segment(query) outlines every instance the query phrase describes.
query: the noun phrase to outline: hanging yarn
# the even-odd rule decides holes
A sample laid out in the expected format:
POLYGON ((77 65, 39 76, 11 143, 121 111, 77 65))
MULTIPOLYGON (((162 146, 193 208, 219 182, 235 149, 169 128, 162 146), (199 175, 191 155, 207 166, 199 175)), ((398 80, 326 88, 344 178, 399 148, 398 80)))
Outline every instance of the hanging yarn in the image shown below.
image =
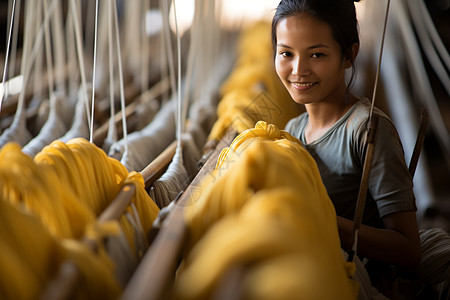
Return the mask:
POLYGON ((41 129, 38 135, 35 137, 23 147, 23 152, 33 157, 42 149, 42 148, 66 133, 67 129, 62 118, 63 104, 66 100, 63 95, 58 93, 54 93, 52 99, 50 99, 50 110, 49 115, 47 121, 41 129))
POLYGON ((113 276, 113 266, 101 248, 96 256, 78 241, 66 240, 59 241, 43 227, 41 222, 34 216, 24 212, 1 199, 0 204, 0 245, 2 252, 0 259, 1 268, 0 273, 0 299, 37 299, 47 283, 54 275, 59 265, 65 260, 70 260, 77 266, 81 274, 81 283, 72 296, 76 299, 114 299, 120 295, 120 287, 113 276))
POLYGON ((354 264, 345 261, 341 251, 335 211, 321 180, 315 161, 301 145, 299 141, 275 126, 259 121, 255 128, 244 132, 234 140, 230 147, 223 150, 213 174, 205 178, 202 184, 202 195, 193 205, 187 208, 186 218, 189 234, 183 268, 179 273, 175 288, 175 296, 180 299, 205 299, 211 296, 219 281, 231 266, 239 265, 245 267, 245 276, 242 281, 243 295, 245 299, 355 299, 358 285, 348 277, 354 273, 354 264))
MULTIPOLYGON (((2 179, 2 190, 4 195, 8 195, 7 200, 13 203, 21 203, 31 212, 40 218, 53 234, 60 237, 79 238, 84 231, 86 225, 94 221, 96 217, 103 211, 114 198, 123 184, 131 183, 135 185, 137 189, 136 194, 132 201, 136 206, 140 214, 140 221, 146 233, 149 229, 159 210, 146 192, 142 176, 135 172, 129 173, 118 161, 107 156, 101 149, 81 138, 77 138, 65 143, 56 140, 36 155, 34 161, 20 151, 20 147, 16 144, 8 144, 0 150, 0 168, 2 179)), ((130 242, 134 239, 129 237, 130 242)))
POLYGON ((219 140, 230 126, 239 133, 252 127, 260 119, 283 128, 290 119, 300 114, 304 109, 292 100, 276 74, 272 59, 272 48, 270 40, 270 24, 263 22, 258 22, 243 31, 238 46, 238 59, 233 70, 221 88, 221 99, 217 111, 218 119, 211 131, 209 138, 219 140))
POLYGON ((86 102, 88 100, 83 97, 81 88, 77 94, 76 101, 75 110, 71 127, 59 140, 63 142, 67 142, 72 139, 76 138, 80 138, 89 139, 89 132, 87 116, 85 112, 86 102))
POLYGON ((164 104, 153 120, 153 121, 140 131, 136 131, 128 135, 128 151, 127 156, 124 156, 125 148, 125 142, 123 139, 111 145, 108 155, 111 157, 121 160, 121 162, 129 171, 141 171, 167 147, 175 138, 175 122, 174 111, 176 107, 175 101, 172 97, 172 100, 164 104))

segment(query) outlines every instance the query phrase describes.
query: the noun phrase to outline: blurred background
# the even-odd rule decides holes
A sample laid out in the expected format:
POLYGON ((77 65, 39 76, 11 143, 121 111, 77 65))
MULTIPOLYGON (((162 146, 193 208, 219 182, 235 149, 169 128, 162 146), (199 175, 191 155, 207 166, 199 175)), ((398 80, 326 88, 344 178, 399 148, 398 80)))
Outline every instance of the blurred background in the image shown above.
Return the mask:
MULTIPOLYGON (((389 114, 396 124, 404 144, 406 161, 410 159, 416 138, 420 116, 420 108, 425 108, 428 112, 430 120, 419 165, 415 177, 416 200, 419 211, 420 225, 424 227, 438 226, 448 230, 450 226, 450 62, 448 54, 450 47, 450 0, 395 0, 391 5, 379 90, 376 105, 389 114)), ((163 18, 159 1, 151 0, 137 8, 133 8, 131 2, 142 3, 138 1, 116 1, 118 10, 122 52, 125 76, 129 82, 140 82, 141 90, 158 80, 162 54, 158 38, 163 28, 163 18), (146 48, 149 52, 145 62, 148 66, 147 71, 139 70, 146 48), (132 51, 144 45, 143 40, 149 40, 139 53, 132 51)), ((381 36, 386 0, 364 0, 356 4, 360 23, 361 49, 357 63, 358 73, 354 91, 358 96, 371 98, 381 36)), ((237 43, 236 36, 249 25, 257 21, 270 21, 278 0, 216 0, 215 5, 215 14, 212 19, 204 18, 203 26, 208 26, 208 19, 218 24, 219 34, 229 37, 221 41, 222 45, 237 43)), ((4 72, 5 58, 13 1, 0 0, 0 65, 5 81, 20 76, 22 55, 27 15, 24 8, 31 2, 22 0, 15 17, 9 54, 8 70, 4 72)), ((80 15, 87 80, 92 80, 92 67, 94 36, 95 1, 77 1, 80 15)), ((176 2, 177 25, 181 39, 183 69, 188 58, 196 3, 201 1, 183 0, 176 2)), ((61 23, 50 22, 53 62, 56 69, 58 64, 57 51, 69 52, 67 21, 70 5, 68 0, 59 0, 56 9, 60 10, 61 23), (65 40, 57 41, 57 33, 65 40)), ((11 124, 16 107, 12 98, 21 90, 20 85, 15 90, 9 85, 11 95, 5 96, 0 116, 1 132, 11 124)), ((106 49, 102 45, 106 31, 99 29, 98 64, 105 63, 106 49)), ((107 90, 105 72, 99 67, 96 82, 98 95, 107 90)), ((39 16, 41 22, 53 1, 34 0, 36 11, 42 10, 39 16)), ((41 62, 39 69, 44 72, 48 67, 43 41, 42 50, 35 60, 41 62)), ((172 40, 176 39, 176 29, 172 3, 169 12, 172 40)), ((108 118, 106 105, 96 114, 97 122, 102 123, 108 118)), ((35 81, 27 87, 35 93, 47 94, 46 89, 37 90, 35 81)), ((201 46, 204 52, 214 51, 214 44, 204 42, 201 46)), ((30 132, 39 132, 39 126, 29 121, 30 132)), ((30 120, 34 114, 30 111, 30 120)), ((34 35, 39 35, 36 28, 34 35)))

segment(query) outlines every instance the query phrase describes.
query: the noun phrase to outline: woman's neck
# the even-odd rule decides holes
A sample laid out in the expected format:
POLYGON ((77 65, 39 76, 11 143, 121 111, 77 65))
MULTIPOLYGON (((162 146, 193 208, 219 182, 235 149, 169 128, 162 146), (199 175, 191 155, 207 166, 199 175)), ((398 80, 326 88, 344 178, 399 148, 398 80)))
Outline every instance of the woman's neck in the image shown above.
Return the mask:
POLYGON ((358 100, 355 96, 350 93, 344 93, 340 101, 333 100, 335 101, 325 101, 317 103, 307 104, 305 106, 309 116, 308 124, 305 130, 305 137, 307 142, 309 143, 319 138, 341 118, 358 100))

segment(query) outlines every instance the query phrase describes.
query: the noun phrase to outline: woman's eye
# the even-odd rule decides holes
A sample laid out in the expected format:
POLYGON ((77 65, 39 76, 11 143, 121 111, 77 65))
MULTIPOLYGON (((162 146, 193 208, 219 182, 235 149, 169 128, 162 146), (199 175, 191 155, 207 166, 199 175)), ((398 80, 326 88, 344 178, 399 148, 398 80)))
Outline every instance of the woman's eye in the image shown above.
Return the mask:
POLYGON ((311 56, 311 58, 319 58, 325 56, 325 54, 321 53, 313 53, 311 56))
POLYGON ((281 54, 280 55, 284 57, 292 57, 292 54, 290 52, 284 51, 279 53, 281 54))

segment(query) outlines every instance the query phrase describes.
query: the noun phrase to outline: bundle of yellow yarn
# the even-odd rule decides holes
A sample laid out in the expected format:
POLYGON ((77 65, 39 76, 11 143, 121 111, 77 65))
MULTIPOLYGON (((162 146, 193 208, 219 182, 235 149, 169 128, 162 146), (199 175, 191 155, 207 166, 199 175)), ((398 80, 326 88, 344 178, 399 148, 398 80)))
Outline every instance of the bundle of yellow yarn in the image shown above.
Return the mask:
POLYGON ((118 234, 119 230, 124 231, 131 252, 140 255, 135 246, 136 230, 124 215, 119 220, 101 224, 95 220, 114 199, 122 186, 130 183, 135 185, 136 192, 125 212, 134 216, 144 232, 148 232, 160 210, 146 192, 143 177, 137 172, 128 173, 125 167, 117 160, 109 157, 98 147, 80 137, 66 142, 56 141, 47 146, 35 156, 34 160, 22 152, 19 145, 12 143, 5 145, 0 151, 0 183, 2 208, 0 214, 3 222, 0 243, 6 254, 2 258, 8 266, 0 270, 0 285, 8 288, 7 299, 18 298, 28 299, 37 298, 63 261, 67 259, 75 262, 82 275, 81 288, 77 289, 77 295, 82 299, 113 298, 118 297, 121 288, 114 277, 114 263, 109 259, 102 242, 105 237, 118 234), (83 236, 97 242, 98 249, 96 255, 79 241, 83 236), (21 293, 25 293, 20 285, 23 279, 30 288, 25 297, 21 297, 21 293), (17 269, 17 273, 9 277, 9 272, 17 269))
POLYGON ((244 299, 355 299, 357 295, 357 283, 350 278, 354 271, 354 264, 345 261, 341 251, 335 211, 322 182, 315 162, 298 140, 273 125, 259 121, 255 128, 244 132, 235 139, 229 148, 223 150, 213 176, 206 177, 203 187, 204 191, 198 202, 187 210, 186 219, 189 231, 189 237, 185 258, 176 283, 175 294, 179 299, 206 299, 212 296, 226 272, 235 266, 243 267, 245 276, 241 282, 244 299))

